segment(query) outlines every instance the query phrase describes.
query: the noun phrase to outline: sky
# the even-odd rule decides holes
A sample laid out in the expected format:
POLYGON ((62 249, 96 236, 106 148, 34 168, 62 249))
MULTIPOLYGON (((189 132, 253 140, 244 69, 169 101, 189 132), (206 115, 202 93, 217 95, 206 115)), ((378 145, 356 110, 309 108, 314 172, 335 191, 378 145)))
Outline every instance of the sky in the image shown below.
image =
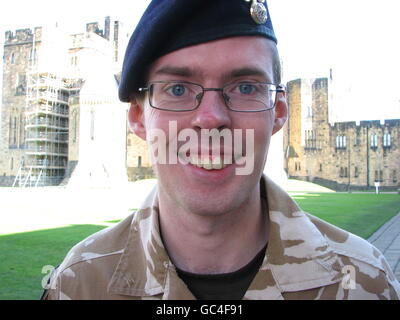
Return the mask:
MULTIPOLYGON (((268 5, 278 42, 278 46, 283 65, 283 82, 299 78, 328 77, 331 68, 337 90, 342 102, 337 108, 338 119, 343 121, 400 118, 400 20, 398 16, 400 9, 400 0, 269 0, 268 5)), ((123 21, 128 30, 132 30, 149 2, 148 0, 115 0, 111 1, 87 0, 71 0, 67 1, 51 0, 18 0, 18 9, 15 2, 7 0, 2 3, 0 14, 0 42, 4 44, 4 31, 11 30, 58 24, 67 27, 72 33, 84 31, 86 23, 98 21, 102 27, 105 15, 113 19, 123 21)), ((2 55, 3 45, 0 49, 2 55)))

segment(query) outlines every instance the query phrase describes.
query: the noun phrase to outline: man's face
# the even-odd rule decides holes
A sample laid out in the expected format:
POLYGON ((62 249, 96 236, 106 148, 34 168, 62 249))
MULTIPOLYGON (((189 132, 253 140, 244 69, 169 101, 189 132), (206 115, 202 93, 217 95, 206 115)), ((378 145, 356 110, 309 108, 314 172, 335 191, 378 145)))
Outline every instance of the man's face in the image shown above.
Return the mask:
MULTIPOLYGON (((217 91, 206 91, 198 108, 192 111, 177 112, 153 109, 149 104, 147 96, 142 102, 133 103, 129 113, 130 124, 136 134, 145 139, 155 130, 162 130, 167 138, 166 149, 171 155, 171 151, 179 157, 179 150, 186 141, 176 141, 176 137, 169 135, 170 123, 176 123, 177 135, 186 128, 198 134, 197 148, 184 151, 186 159, 195 159, 204 156, 205 145, 200 142, 201 130, 210 129, 230 131, 235 138, 233 131, 241 132, 240 141, 233 140, 232 145, 226 145, 222 138, 220 148, 220 157, 224 160, 224 153, 232 152, 233 158, 243 156, 254 147, 254 160, 250 157, 244 158, 252 163, 242 164, 233 163, 209 170, 191 163, 182 162, 162 164, 156 163, 154 167, 159 183, 160 200, 164 199, 190 212, 201 215, 220 215, 236 210, 258 195, 259 181, 266 161, 271 135, 280 129, 286 120, 286 103, 282 93, 278 94, 275 109, 259 112, 237 112, 229 110, 226 106, 221 93, 217 91), (252 169, 246 174, 237 175, 238 170, 246 165, 252 169), (247 129, 252 131, 254 136, 246 135, 247 129), (242 145, 242 150, 237 151, 238 142, 242 145)), ((180 81, 196 83, 206 88, 218 88, 233 82, 253 81, 274 83, 273 74, 273 43, 261 37, 232 37, 180 49, 159 58, 149 67, 148 82, 161 81, 180 81)), ((210 155, 214 150, 207 150, 211 162, 214 157, 210 155)), ((149 145, 150 150, 154 145, 149 145)))

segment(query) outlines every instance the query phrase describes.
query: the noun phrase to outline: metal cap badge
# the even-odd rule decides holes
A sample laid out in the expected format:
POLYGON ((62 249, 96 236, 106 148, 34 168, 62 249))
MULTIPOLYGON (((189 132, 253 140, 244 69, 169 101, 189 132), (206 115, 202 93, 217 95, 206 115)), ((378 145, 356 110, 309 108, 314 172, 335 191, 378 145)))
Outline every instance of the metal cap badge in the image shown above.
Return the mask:
POLYGON ((268 16, 267 15, 267 11, 264 5, 262 4, 266 1, 264 0, 244 0, 247 2, 253 1, 250 9, 250 14, 254 21, 258 24, 264 24, 267 20, 268 16))

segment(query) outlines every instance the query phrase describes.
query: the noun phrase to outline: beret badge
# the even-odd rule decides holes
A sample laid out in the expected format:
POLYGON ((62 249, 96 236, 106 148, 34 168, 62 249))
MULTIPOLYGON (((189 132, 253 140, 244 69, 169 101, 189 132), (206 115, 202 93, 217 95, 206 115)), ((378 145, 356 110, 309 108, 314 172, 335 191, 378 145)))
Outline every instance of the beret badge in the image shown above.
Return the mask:
POLYGON ((258 24, 264 24, 267 20, 267 11, 263 3, 266 1, 264 0, 244 0, 247 2, 253 1, 250 9, 250 14, 254 21, 258 24))

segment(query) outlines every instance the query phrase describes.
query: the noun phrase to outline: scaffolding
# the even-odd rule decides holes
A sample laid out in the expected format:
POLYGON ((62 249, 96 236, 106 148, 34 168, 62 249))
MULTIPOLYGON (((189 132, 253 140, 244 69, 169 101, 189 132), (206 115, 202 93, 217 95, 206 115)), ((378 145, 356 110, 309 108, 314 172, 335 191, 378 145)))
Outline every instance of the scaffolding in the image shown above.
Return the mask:
POLYGON ((69 93, 68 82, 64 79, 54 74, 47 72, 36 72, 28 72, 27 87, 27 93, 25 115, 26 142, 27 146, 24 162, 14 182, 14 186, 26 187, 41 186, 51 186, 58 185, 64 177, 67 166, 68 154, 68 127, 69 110, 68 101, 69 93))
MULTIPOLYGON (((41 54, 40 65, 37 53, 36 31, 34 32, 31 51, 27 65, 26 82, 26 100, 24 112, 25 118, 25 154, 18 172, 13 184, 16 187, 31 187, 59 185, 65 175, 68 161, 69 104, 68 104, 71 81, 65 78, 61 63, 52 62, 54 55, 59 55, 60 47, 56 33, 49 33, 46 49, 41 45, 40 50, 41 54)), ((43 43, 43 33, 41 37, 43 43)))
POLYGON ((76 103, 79 99, 79 94, 84 81, 79 71, 74 69, 67 63, 70 52, 70 38, 66 38, 56 29, 47 30, 47 39, 41 33, 41 40, 36 39, 36 33, 34 31, 31 51, 26 70, 26 101, 24 110, 25 120, 25 153, 17 174, 14 180, 13 187, 26 187, 55 186, 59 185, 65 177, 68 165, 69 123, 69 102, 76 103), (40 64, 37 54, 40 48, 40 64))

